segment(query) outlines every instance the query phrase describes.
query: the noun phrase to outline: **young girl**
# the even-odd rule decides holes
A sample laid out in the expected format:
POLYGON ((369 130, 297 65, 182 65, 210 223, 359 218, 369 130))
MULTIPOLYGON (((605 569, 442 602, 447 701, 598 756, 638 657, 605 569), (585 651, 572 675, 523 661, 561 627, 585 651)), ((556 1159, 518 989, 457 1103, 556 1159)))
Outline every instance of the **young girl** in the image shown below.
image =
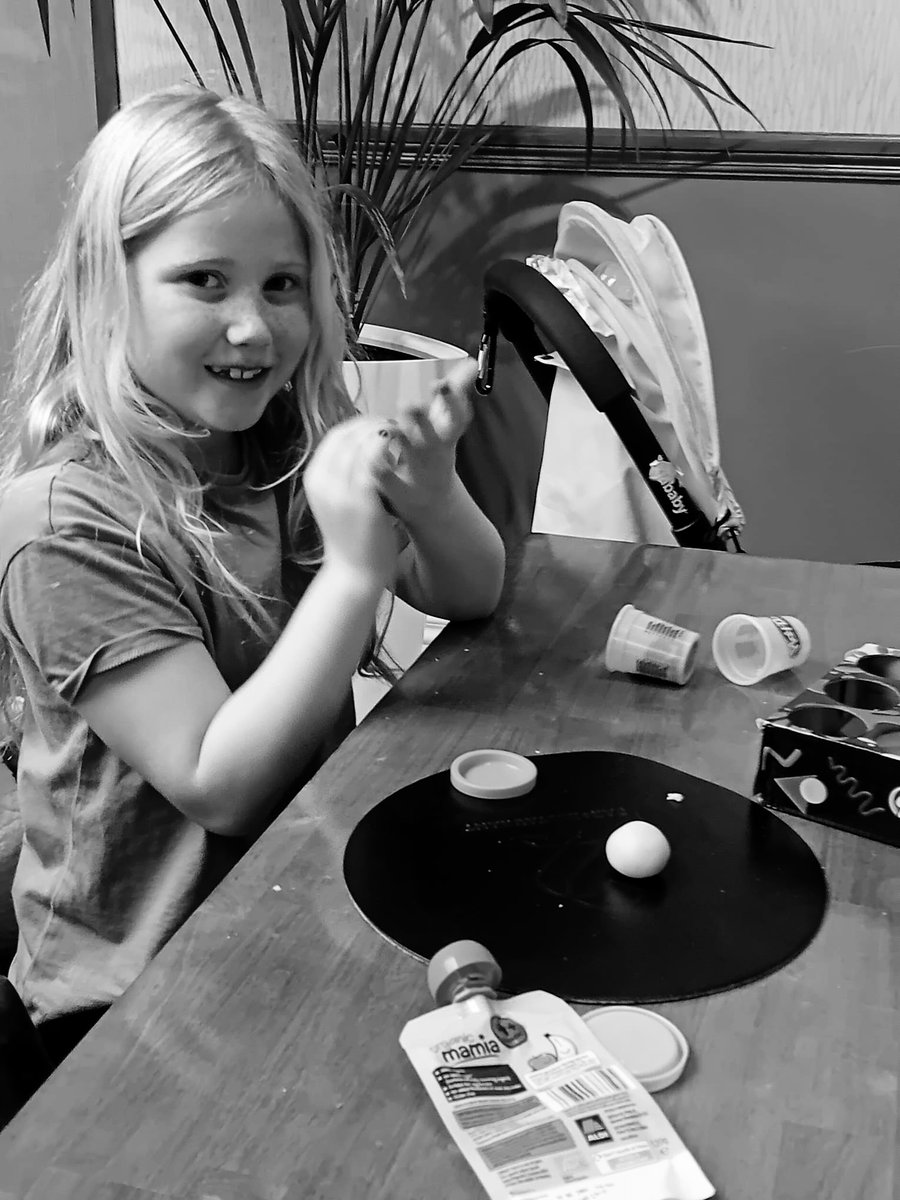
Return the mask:
POLYGON ((320 201, 300 159, 276 121, 252 103, 189 86, 148 95, 122 109, 100 130, 79 166, 57 247, 27 302, 6 416, 19 425, 0 477, 0 629, 6 649, 6 694, 24 697, 17 787, 25 835, 12 892, 20 935, 10 974, 55 1062, 130 983, 352 725, 350 677, 371 646, 378 601, 386 586, 421 610, 452 619, 488 615, 498 600, 504 569, 502 542, 454 473, 455 446, 471 415, 464 389, 443 389, 389 424, 355 414, 342 383, 345 336, 340 276, 320 201))

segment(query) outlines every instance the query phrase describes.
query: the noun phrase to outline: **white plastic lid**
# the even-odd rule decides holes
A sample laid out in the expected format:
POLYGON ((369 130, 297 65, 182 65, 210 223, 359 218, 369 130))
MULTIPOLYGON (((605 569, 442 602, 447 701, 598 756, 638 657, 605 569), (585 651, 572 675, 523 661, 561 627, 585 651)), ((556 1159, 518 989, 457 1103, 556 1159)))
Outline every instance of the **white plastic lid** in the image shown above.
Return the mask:
POLYGON ((487 748, 469 751, 457 757, 451 764, 450 775, 452 785, 459 791, 470 796, 487 799, 511 798, 526 794, 536 785, 537 769, 530 760, 521 755, 501 749, 487 748))
POLYGON ((682 1074, 689 1057, 688 1043, 678 1028, 666 1018, 646 1009, 630 1006, 610 1006, 593 1009, 581 1015, 595 1037, 642 1083, 648 1092, 657 1092, 676 1082, 682 1074))

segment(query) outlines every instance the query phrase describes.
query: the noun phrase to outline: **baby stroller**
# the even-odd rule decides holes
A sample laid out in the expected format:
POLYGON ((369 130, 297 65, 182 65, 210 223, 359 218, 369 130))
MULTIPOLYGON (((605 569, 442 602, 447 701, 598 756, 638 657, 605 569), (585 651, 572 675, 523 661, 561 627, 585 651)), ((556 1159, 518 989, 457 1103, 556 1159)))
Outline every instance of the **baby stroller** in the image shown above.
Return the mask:
POLYGON ((559 369, 569 371, 596 411, 603 414, 630 458, 629 470, 638 472, 666 519, 674 541, 680 546, 739 551, 743 515, 719 466, 715 414, 702 320, 687 270, 670 234, 656 218, 638 217, 630 226, 590 204, 575 202, 562 209, 554 257, 532 256, 527 263, 503 259, 489 268, 484 279, 484 329, 480 346, 477 390, 484 396, 492 391, 498 335, 508 339, 549 406, 559 369), (648 255, 648 238, 657 240, 655 264, 648 255), (681 348, 686 348, 688 365, 678 361, 681 348))

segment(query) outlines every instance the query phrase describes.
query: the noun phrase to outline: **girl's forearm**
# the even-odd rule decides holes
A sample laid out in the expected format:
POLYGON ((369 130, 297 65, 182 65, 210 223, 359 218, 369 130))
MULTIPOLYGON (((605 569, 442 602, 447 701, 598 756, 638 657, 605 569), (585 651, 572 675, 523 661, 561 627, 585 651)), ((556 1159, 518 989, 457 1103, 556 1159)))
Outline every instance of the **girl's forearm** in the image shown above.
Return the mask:
POLYGON ((500 598, 505 574, 505 549, 499 533, 475 503, 459 479, 455 477, 452 489, 439 511, 423 513, 422 519, 404 522, 411 542, 404 552, 397 590, 400 597, 424 613, 448 619, 468 619, 486 616, 493 612, 500 598))
POLYGON ((196 796, 207 797, 215 811, 229 815, 217 824, 219 833, 238 834, 255 830, 281 795, 298 777, 329 730, 345 701, 352 676, 371 633, 382 586, 378 579, 326 562, 315 576, 274 647, 254 674, 227 699, 209 724, 202 741, 193 786, 196 796))

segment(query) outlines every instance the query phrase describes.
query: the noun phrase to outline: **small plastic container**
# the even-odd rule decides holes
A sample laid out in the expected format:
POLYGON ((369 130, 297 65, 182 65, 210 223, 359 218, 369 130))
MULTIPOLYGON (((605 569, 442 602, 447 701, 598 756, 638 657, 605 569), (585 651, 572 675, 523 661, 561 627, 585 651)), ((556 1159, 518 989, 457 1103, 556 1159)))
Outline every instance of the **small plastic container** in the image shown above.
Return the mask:
POLYGON ((802 665, 808 659, 811 644, 809 632, 804 623, 794 616, 755 616, 744 614, 731 614, 721 621, 713 634, 712 653, 718 669, 729 681, 742 686, 755 684, 770 676, 802 665))
POLYGON ((608 636, 605 652, 605 662, 608 670, 641 675, 681 685, 687 683, 694 669, 699 637, 697 633, 642 611, 629 604, 619 611, 608 636))
POLYGON ((534 788, 537 777, 537 769, 531 760, 513 752, 500 749, 486 748, 469 751, 457 757, 451 764, 450 777, 453 787, 464 794, 481 799, 508 799, 526 794, 534 788))

